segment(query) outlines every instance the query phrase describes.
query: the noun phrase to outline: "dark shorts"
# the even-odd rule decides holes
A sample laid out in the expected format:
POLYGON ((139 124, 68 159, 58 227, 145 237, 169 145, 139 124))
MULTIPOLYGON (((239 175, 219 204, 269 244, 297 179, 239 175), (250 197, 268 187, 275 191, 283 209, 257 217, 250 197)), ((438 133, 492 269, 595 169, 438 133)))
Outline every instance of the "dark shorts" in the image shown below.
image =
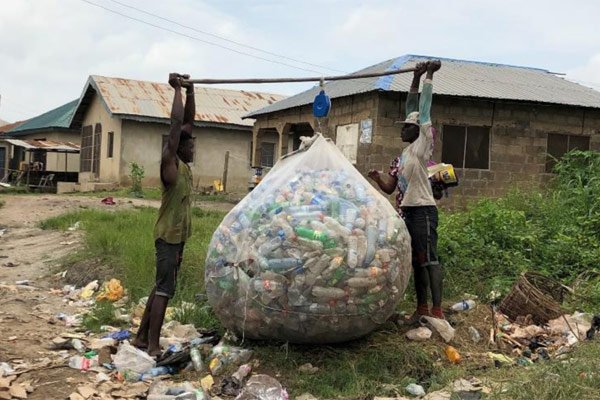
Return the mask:
POLYGON ((432 265, 439 265, 439 260, 437 252, 437 237, 438 215, 437 207, 433 206, 421 206, 417 207, 402 207, 403 217, 411 237, 412 255, 412 261, 413 267, 422 267, 432 265))
POLYGON ((177 276, 181 263, 185 243, 170 244, 160 238, 155 241, 156 257, 156 289, 155 294, 161 296, 171 298, 174 296, 175 292, 177 276))

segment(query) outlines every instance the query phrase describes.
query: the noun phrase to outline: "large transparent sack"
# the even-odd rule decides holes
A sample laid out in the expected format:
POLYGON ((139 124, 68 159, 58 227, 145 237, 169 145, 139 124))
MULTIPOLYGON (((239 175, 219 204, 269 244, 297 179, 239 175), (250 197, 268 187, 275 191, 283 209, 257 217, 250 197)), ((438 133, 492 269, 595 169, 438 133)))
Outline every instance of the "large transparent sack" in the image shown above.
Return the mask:
POLYGON ((410 273, 410 237, 404 223, 391 205, 353 166, 333 143, 318 134, 311 146, 279 161, 256 188, 241 201, 224 219, 214 234, 209 247, 205 268, 205 283, 209 301, 223 325, 241 336, 256 339, 276 339, 299 343, 330 343, 351 340, 367 334, 388 319, 406 289, 410 273))

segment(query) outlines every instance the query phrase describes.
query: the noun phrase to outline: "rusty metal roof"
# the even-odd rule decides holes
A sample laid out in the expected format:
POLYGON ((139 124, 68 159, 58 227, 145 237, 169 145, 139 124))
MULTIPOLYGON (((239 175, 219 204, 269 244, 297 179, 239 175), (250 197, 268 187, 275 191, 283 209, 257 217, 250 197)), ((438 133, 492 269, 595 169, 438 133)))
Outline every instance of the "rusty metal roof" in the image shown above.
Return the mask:
MULTIPOLYGON (((434 95, 456 96, 473 98, 496 99, 596 108, 600 108, 600 92, 567 80, 547 70, 493 63, 441 58, 442 68, 434 76, 434 95)), ((407 73, 379 77, 327 82, 324 89, 332 99, 347 96, 374 91, 408 92, 413 74, 407 73)), ((305 105, 312 103, 321 89, 316 86, 308 90, 295 95, 247 115, 248 118, 305 105)), ((380 72, 412 67, 418 62, 437 59, 436 57, 413 55, 407 55, 388 60, 366 68, 355 73, 380 72)), ((335 107, 334 101, 331 107, 335 107)))
POLYGON ((22 147, 28 151, 33 150, 42 150, 52 152, 75 153, 80 153, 80 145, 76 143, 72 142, 67 142, 44 140, 32 140, 8 139, 3 139, 3 140, 15 146, 22 147))
MULTIPOLYGON (((93 75, 89 78, 84 90, 85 95, 87 88, 91 85, 101 97, 105 105, 110 113, 124 118, 137 119, 170 119, 174 91, 169 84, 93 75)), ((253 125, 252 121, 241 119, 247 114, 270 105, 286 97, 284 96, 267 93, 231 90, 200 86, 196 85, 195 90, 196 110, 195 121, 249 127, 253 125)))

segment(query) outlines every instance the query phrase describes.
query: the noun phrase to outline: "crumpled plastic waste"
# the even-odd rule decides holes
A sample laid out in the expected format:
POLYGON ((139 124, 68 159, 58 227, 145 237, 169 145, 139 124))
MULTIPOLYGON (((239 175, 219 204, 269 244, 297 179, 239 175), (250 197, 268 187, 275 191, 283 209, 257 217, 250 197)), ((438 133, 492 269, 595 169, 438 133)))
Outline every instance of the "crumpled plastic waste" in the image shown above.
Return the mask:
POLYGON ((212 375, 219 376, 228 366, 246 363, 251 359, 253 352, 250 350, 228 345, 221 341, 219 344, 213 347, 208 361, 208 365, 212 375))
POLYGON ((97 290, 99 286, 98 284, 98 280, 94 280, 86 285, 81 291, 80 294, 80 298, 86 300, 91 298, 96 290, 97 290))
POLYGON ((455 336, 455 330, 448 322, 448 321, 432 317, 427 316, 423 316, 422 319, 426 321, 433 329, 439 333, 446 343, 450 342, 455 336))
POLYGON ((205 278, 208 300, 223 325, 241 337, 257 339, 274 339, 302 343, 330 343, 351 340, 369 333, 388 319, 406 289, 411 269, 410 238, 405 225, 389 202, 363 177, 334 144, 318 134, 310 148, 280 160, 255 189, 246 196, 225 218, 212 237, 205 264, 205 278))
POLYGON ((407 392, 414 396, 424 396, 426 393, 423 387, 422 386, 417 384, 412 383, 408 385, 407 385, 405 389, 407 392))
POLYGON ((113 302, 120 300, 124 295, 124 289, 122 286, 120 281, 116 279, 112 279, 109 281, 104 283, 102 288, 96 298, 96 302, 97 301, 107 300, 113 302))
POLYGON ((251 377, 241 392, 236 398, 236 400, 288 400, 289 398, 288 393, 276 379, 269 376, 260 374, 251 377))
POLYGON ((130 345, 128 341, 124 341, 120 345, 116 354, 112 356, 113 362, 117 370, 122 373, 131 372, 142 375, 145 372, 154 368, 156 363, 154 359, 145 352, 130 345))
POLYGON ((432 334, 432 331, 426 327, 421 327, 407 331, 405 335, 409 340, 418 341, 424 341, 430 339, 432 334))

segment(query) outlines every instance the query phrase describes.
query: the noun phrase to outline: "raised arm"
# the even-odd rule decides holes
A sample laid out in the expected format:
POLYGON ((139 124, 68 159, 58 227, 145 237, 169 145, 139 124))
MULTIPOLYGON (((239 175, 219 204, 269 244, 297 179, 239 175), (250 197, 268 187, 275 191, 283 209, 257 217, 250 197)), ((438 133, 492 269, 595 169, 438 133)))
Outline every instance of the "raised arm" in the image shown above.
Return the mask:
POLYGON ((192 133, 195 115, 196 110, 195 106, 195 102, 194 85, 191 83, 186 83, 182 86, 184 86, 186 90, 186 99, 185 106, 183 123, 182 130, 190 134, 191 135, 192 133))
POLYGON ((419 116, 421 124, 426 124, 431 123, 431 117, 432 91, 433 90, 432 81, 434 72, 435 72, 441 68, 441 62, 438 60, 428 62, 426 66, 427 73, 420 99, 419 110, 419 116))
POLYGON ((161 178, 164 185, 168 187, 176 182, 177 176, 177 152, 179 145, 184 118, 184 108, 181 93, 181 80, 189 78, 189 76, 172 73, 169 76, 169 83, 175 90, 171 113, 171 121, 169 138, 162 152, 161 167, 161 178))
POLYGON ((418 95, 421 76, 426 72, 427 68, 427 62, 420 62, 416 64, 411 85, 410 90, 407 96, 406 109, 406 116, 408 116, 411 112, 418 111, 419 96, 418 95))

